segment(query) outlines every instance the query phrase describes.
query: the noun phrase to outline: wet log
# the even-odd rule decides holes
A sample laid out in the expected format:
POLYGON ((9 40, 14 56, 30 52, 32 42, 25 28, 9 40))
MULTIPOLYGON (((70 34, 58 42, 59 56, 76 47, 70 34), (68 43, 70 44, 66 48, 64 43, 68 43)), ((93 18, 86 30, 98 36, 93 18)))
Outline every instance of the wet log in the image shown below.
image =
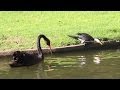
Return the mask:
MULTIPOLYGON (((52 52, 55 53, 60 53, 64 52, 77 51, 92 50, 96 50, 111 49, 120 49, 120 42, 118 41, 106 41, 102 42, 103 44, 104 45, 97 44, 99 43, 94 43, 90 45, 87 46, 79 44, 80 45, 74 45, 62 47, 58 47, 52 48, 52 52)), ((0 57, 2 57, 7 56, 5 57, 10 56, 12 55, 14 51, 7 51, 3 52, 0 52, 0 57)), ((37 53, 37 50, 35 49, 31 49, 23 51, 24 52, 31 53, 29 54, 36 53, 37 53)), ((44 54, 50 54, 49 48, 44 48, 42 49, 44 54)))

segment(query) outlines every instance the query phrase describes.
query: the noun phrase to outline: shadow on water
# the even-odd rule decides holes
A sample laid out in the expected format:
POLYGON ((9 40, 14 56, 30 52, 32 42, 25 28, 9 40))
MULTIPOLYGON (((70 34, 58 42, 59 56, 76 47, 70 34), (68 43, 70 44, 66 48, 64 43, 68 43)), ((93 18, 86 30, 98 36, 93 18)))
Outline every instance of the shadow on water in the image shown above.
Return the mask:
POLYGON ((8 64, 10 60, 10 58, 1 58, 0 61, 0 79, 52 79, 50 78, 55 79, 90 79, 102 79, 108 79, 106 78, 115 79, 120 78, 120 51, 119 49, 117 50, 100 50, 102 51, 96 50, 88 51, 74 52, 64 53, 54 54, 51 56, 45 55, 45 61, 40 63, 39 64, 27 67, 24 67, 10 68, 8 64))

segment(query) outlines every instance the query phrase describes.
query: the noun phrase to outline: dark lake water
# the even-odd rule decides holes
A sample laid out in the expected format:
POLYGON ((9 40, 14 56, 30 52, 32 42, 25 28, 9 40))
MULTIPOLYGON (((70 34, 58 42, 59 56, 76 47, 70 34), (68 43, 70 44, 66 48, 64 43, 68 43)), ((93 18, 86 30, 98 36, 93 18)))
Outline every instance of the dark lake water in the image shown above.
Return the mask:
POLYGON ((120 49, 116 49, 118 50, 100 50, 102 51, 96 50, 87 51, 75 52, 64 53, 58 54, 54 54, 51 56, 45 55, 45 59, 44 62, 39 63, 39 64, 28 67, 23 67, 11 68, 8 64, 11 58, 0 58, 0 79, 120 79, 120 49))

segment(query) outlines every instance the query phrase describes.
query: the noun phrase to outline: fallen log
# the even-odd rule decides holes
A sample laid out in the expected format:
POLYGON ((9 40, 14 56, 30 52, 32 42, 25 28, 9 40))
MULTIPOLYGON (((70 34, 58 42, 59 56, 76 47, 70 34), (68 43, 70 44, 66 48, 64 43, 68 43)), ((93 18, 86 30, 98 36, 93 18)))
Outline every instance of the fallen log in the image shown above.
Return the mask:
MULTIPOLYGON (((96 50, 111 49, 119 49, 120 47, 120 41, 103 41, 103 43, 102 41, 103 45, 97 44, 99 43, 94 43, 88 46, 82 45, 83 44, 75 45, 68 46, 62 47, 58 47, 52 48, 52 52, 55 53, 60 53, 64 52, 77 51, 92 50, 96 50)), ((14 51, 6 51, 4 52, 0 52, 0 57, 4 57, 11 56, 12 55, 14 51)), ((34 53, 37 53, 37 50, 35 49, 31 49, 23 51, 23 52, 32 53, 30 54, 34 53)), ((50 54, 50 51, 48 49, 50 48, 44 48, 42 49, 44 54, 50 54)))

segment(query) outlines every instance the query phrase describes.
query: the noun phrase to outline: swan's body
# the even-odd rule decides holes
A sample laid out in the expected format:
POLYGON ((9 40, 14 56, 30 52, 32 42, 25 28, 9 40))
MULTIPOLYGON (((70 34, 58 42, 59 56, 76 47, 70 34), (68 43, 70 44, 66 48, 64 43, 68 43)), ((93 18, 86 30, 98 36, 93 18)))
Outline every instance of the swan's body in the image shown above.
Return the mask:
POLYGON ((12 67, 17 67, 24 66, 28 66, 36 64, 43 60, 44 60, 44 55, 41 48, 40 39, 43 38, 46 42, 46 43, 50 48, 50 40, 44 35, 39 35, 37 41, 37 47, 38 53, 36 54, 30 54, 20 51, 15 51, 13 54, 13 58, 12 63, 8 64, 12 67))

